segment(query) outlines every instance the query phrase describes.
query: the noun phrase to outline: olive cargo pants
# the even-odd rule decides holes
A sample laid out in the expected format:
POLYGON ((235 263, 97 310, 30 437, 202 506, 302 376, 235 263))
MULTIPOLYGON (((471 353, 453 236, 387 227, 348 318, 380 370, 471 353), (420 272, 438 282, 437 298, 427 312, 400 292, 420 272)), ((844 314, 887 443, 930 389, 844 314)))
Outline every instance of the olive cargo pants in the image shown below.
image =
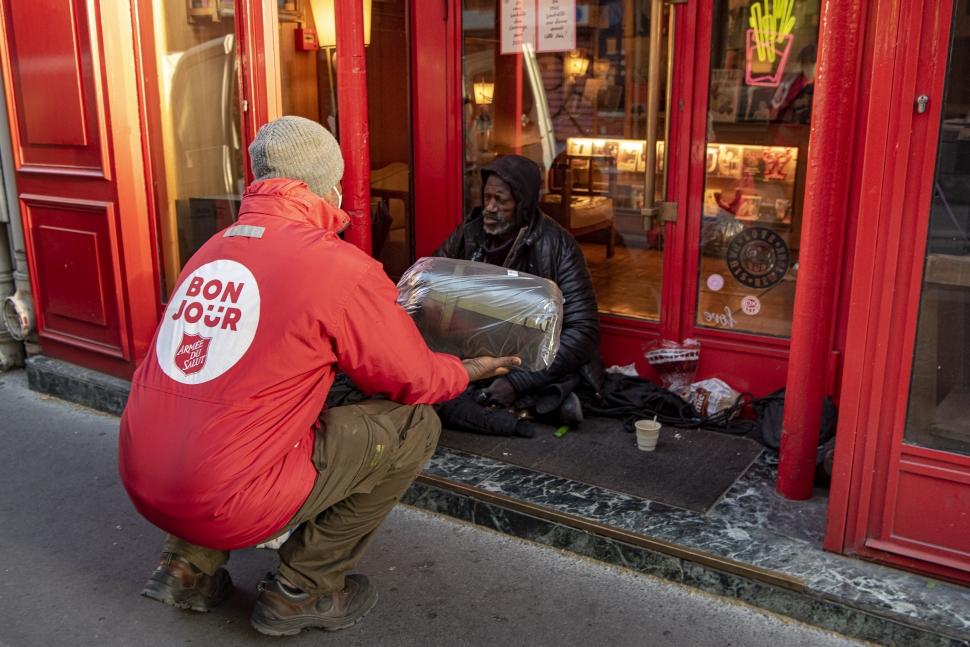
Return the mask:
MULTIPOLYGON (((334 592, 344 588, 344 575, 358 563, 378 528, 434 452, 441 431, 440 420, 429 405, 407 406, 384 400, 367 400, 356 404, 327 409, 321 416, 322 424, 316 435, 312 459, 319 473, 310 494, 286 529, 297 528, 279 550, 281 575, 307 592, 317 594, 334 592)), ((163 551, 180 555, 207 574, 212 574, 229 559, 229 552, 199 547, 169 534, 163 551)))

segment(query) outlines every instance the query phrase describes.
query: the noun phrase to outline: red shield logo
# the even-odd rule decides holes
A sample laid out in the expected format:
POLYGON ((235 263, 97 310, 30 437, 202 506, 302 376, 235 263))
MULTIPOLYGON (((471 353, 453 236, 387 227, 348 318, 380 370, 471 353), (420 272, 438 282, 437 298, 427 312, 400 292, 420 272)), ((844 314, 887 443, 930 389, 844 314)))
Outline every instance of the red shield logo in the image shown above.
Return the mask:
POLYGON ((185 375, 190 375, 199 372, 204 367, 206 360, 211 338, 203 337, 199 335, 183 333, 183 337, 174 356, 174 362, 177 368, 185 375))

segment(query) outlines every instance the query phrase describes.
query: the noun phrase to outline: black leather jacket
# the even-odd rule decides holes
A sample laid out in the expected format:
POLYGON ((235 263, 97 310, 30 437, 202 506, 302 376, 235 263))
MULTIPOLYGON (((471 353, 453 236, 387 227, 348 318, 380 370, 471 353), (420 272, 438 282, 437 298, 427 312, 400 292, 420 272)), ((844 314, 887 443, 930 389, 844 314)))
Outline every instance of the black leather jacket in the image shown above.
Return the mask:
MULTIPOLYGON (((552 280, 558 285, 564 297, 563 322, 558 353, 549 368, 539 372, 514 371, 507 376, 518 394, 522 395, 559 381, 573 373, 580 373, 589 381, 596 381, 584 367, 592 362, 601 367, 598 357, 600 335, 597 302, 588 269, 580 247, 574 237, 553 220, 540 212, 537 206, 542 173, 531 160, 517 156, 507 156, 498 159, 482 169, 482 185, 493 172, 509 185, 516 201, 516 218, 525 230, 519 242, 512 247, 504 266, 552 280)), ((480 261, 484 259, 485 234, 481 209, 477 207, 436 252, 434 256, 480 261)))

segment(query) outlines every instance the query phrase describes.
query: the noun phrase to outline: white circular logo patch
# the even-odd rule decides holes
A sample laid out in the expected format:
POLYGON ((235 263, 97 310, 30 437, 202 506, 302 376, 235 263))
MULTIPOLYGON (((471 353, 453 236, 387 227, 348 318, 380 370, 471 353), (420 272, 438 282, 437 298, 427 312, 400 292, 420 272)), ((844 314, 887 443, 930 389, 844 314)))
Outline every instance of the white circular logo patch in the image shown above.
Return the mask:
POLYGON ((741 300, 741 309, 743 313, 750 316, 754 316, 759 314, 761 310, 761 302, 756 296, 748 295, 741 300))
POLYGON ((200 384, 220 376, 237 363, 250 347, 258 327, 260 311, 260 296, 255 277, 244 265, 232 260, 218 260, 203 265, 192 272, 173 294, 165 313, 156 343, 156 355, 158 363, 167 376, 178 382, 186 384, 200 384))

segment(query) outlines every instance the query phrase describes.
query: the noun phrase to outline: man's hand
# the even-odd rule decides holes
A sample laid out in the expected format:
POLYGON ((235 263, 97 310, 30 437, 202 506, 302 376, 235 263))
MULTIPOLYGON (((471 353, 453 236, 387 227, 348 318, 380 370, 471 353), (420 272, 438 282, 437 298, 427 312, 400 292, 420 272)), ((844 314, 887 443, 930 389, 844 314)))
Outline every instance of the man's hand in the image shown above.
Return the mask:
POLYGON ((480 398, 485 403, 492 403, 497 404, 503 407, 510 407, 515 400, 517 395, 515 390, 508 378, 500 377, 493 381, 489 387, 481 392, 480 398))
POLYGON ((511 356, 498 358, 492 357, 480 357, 462 360, 468 375, 469 382, 487 379, 507 374, 511 368, 521 365, 521 358, 511 356))

